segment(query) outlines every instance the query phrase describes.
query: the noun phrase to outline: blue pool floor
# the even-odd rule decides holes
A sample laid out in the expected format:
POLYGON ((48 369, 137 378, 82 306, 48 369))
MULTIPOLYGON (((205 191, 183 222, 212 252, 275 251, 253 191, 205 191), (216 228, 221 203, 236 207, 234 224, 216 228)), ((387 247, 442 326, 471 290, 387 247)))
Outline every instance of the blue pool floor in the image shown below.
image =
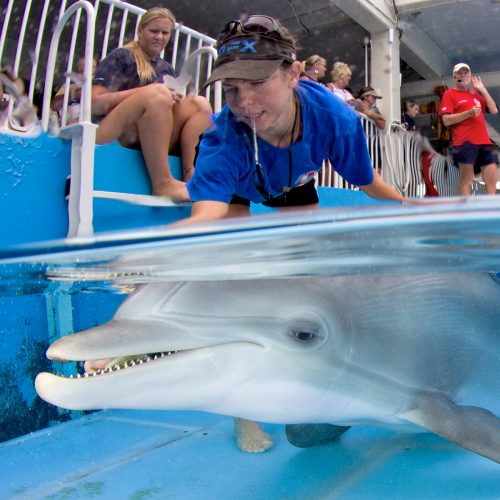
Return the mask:
POLYGON ((282 425, 265 425, 274 440, 274 448, 263 454, 246 454, 239 451, 234 442, 231 418, 192 412, 102 411, 0 444, 0 498, 5 499, 88 499, 311 499, 338 498, 342 499, 431 498, 475 499, 500 498, 500 465, 459 448, 431 434, 408 434, 367 427, 352 429, 337 442, 309 449, 294 448, 287 442, 282 425))

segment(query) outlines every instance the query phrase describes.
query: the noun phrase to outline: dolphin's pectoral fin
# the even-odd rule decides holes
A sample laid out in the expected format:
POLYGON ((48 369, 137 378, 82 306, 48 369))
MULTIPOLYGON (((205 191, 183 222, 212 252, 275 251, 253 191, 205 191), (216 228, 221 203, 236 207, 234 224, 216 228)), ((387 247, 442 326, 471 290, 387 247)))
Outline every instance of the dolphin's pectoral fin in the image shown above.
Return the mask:
POLYGON ((323 424, 289 424, 285 426, 285 430, 288 441, 293 445, 300 448, 306 448, 325 444, 333 441, 348 430, 351 426, 340 426, 322 423, 323 424))
POLYGON ((500 419, 488 410, 478 407, 457 405, 445 397, 435 394, 425 394, 420 398, 417 406, 412 410, 400 415, 400 417, 426 428, 438 435, 447 439, 464 448, 471 450, 496 462, 500 463, 500 419))

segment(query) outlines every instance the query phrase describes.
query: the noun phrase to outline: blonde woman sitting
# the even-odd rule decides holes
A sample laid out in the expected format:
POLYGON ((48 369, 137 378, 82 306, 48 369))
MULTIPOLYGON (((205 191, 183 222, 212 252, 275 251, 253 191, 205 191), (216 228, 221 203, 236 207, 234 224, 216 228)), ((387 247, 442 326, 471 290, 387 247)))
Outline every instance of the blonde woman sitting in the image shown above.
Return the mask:
POLYGON ((189 201, 189 196, 184 183, 173 178, 168 161, 168 154, 180 154, 182 158, 184 181, 192 176, 196 148, 200 135, 209 127, 212 111, 206 98, 195 96, 183 97, 168 89, 163 82, 163 75, 174 75, 173 67, 160 57, 168 42, 175 25, 175 17, 169 9, 156 7, 147 11, 140 20, 137 31, 137 39, 121 48, 113 50, 103 61, 95 75, 92 88, 92 111, 95 119, 99 124, 96 135, 96 143, 103 144, 118 140, 124 147, 141 148, 151 180, 153 195, 169 197, 176 202, 189 201))

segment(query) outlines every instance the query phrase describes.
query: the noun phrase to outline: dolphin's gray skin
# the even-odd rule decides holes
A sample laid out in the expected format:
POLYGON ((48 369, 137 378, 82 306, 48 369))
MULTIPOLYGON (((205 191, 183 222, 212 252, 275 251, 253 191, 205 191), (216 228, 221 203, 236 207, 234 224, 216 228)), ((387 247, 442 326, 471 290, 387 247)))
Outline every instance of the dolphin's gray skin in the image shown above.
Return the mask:
POLYGON ((390 274, 247 281, 229 281, 149 284, 136 289, 107 324, 57 341, 48 349, 48 357, 55 360, 88 360, 164 351, 178 351, 170 356, 98 376, 68 379, 42 372, 35 381, 38 394, 49 403, 71 409, 125 408, 201 410, 261 421, 292 424, 305 423, 332 423, 340 425, 372 424, 389 425, 414 423, 486 457, 500 463, 500 409, 500 285, 487 273, 390 274))

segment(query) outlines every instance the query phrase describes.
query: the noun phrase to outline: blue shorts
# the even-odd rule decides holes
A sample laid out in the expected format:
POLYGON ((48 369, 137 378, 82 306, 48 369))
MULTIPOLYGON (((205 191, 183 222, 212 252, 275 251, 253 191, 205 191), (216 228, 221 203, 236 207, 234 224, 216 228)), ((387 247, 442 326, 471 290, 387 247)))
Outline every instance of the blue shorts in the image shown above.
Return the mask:
POLYGON ((479 173, 481 168, 490 164, 496 164, 498 160, 496 155, 493 151, 493 145, 489 144, 478 145, 466 142, 461 145, 453 147, 453 159, 456 165, 461 163, 468 164, 472 164, 474 167, 474 173, 479 173))

